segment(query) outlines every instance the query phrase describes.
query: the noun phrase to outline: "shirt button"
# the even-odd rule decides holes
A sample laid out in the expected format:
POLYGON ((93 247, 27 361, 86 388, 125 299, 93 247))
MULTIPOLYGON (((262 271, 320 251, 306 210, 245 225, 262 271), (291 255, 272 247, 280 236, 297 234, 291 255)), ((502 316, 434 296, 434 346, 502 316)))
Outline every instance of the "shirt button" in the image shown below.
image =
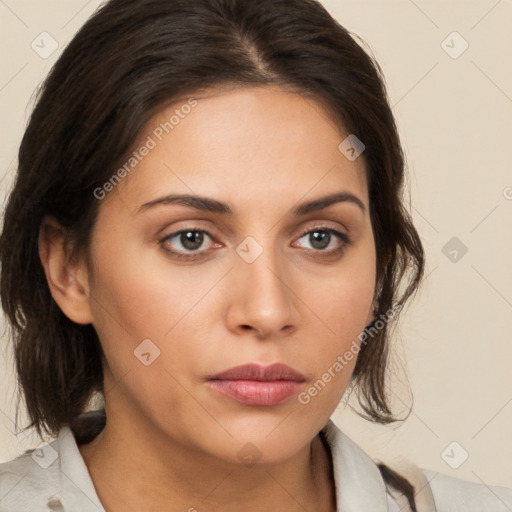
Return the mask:
POLYGON ((53 512, 64 512, 64 510, 63 506, 61 502, 61 499, 59 495, 54 495, 49 498, 47 505, 48 505, 48 510, 52 511, 53 512))

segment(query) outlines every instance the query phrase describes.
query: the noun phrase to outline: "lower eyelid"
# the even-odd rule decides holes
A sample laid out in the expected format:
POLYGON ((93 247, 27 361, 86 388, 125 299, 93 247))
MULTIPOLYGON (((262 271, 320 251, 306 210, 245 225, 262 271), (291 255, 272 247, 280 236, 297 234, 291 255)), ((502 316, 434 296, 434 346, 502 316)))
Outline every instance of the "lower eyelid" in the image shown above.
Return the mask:
MULTIPOLYGON (((295 239, 298 240, 311 233, 317 231, 324 231, 330 233, 340 240, 341 245, 335 249, 325 250, 312 249, 304 248, 311 252, 328 254, 337 252, 346 246, 353 244, 347 234, 332 228, 324 227, 314 227, 304 232, 295 239)), ((194 227, 182 229, 167 235, 160 240, 161 245, 165 245, 168 240, 189 231, 200 232, 207 236, 211 241, 211 245, 218 247, 220 243, 216 241, 215 237, 206 230, 194 227)), ((179 258, 187 258, 192 259, 208 252, 208 249, 200 249, 195 251, 173 250, 163 248, 169 253, 179 258)))

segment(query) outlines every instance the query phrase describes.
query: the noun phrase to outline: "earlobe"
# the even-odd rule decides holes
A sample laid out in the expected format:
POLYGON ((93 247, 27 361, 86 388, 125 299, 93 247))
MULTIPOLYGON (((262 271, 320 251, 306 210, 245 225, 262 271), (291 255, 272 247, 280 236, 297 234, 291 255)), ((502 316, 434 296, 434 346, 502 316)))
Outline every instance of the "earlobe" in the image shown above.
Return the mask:
POLYGON ((45 217, 40 227, 38 243, 40 258, 43 266, 50 291, 52 296, 63 312, 70 320, 80 324, 90 324, 92 320, 85 262, 71 258, 71 252, 67 246, 66 241, 65 231, 56 220, 50 217, 45 217))

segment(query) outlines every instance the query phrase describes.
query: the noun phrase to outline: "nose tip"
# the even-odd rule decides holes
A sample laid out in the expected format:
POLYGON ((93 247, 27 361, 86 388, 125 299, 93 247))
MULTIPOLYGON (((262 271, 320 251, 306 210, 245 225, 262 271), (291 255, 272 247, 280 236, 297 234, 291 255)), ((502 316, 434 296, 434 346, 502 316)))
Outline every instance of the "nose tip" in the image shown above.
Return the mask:
POLYGON ((255 331, 260 339, 269 337, 274 333, 290 332, 297 321, 297 312, 293 303, 293 294, 282 276, 272 270, 267 261, 261 257, 249 264, 242 262, 241 274, 236 275, 235 279, 239 284, 239 295, 233 297, 229 315, 229 319, 232 328, 244 332, 255 331))

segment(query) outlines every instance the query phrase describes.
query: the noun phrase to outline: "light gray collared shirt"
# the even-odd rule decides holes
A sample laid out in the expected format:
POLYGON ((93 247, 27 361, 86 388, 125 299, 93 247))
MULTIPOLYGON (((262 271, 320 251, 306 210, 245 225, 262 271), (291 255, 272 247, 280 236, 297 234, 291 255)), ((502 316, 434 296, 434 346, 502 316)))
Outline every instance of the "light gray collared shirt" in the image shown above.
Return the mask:
MULTIPOLYGON (((0 464, 0 512, 105 512, 96 492, 93 482, 79 450, 74 436, 69 427, 63 426, 55 440, 34 450, 28 450, 13 460, 0 464)), ((322 430, 331 450, 338 512, 406 512, 410 510, 405 497, 386 485, 375 462, 330 420, 322 430)), ((468 482, 431 471, 414 467, 405 477, 415 486, 419 503, 418 512, 512 512, 512 489, 468 482)))

